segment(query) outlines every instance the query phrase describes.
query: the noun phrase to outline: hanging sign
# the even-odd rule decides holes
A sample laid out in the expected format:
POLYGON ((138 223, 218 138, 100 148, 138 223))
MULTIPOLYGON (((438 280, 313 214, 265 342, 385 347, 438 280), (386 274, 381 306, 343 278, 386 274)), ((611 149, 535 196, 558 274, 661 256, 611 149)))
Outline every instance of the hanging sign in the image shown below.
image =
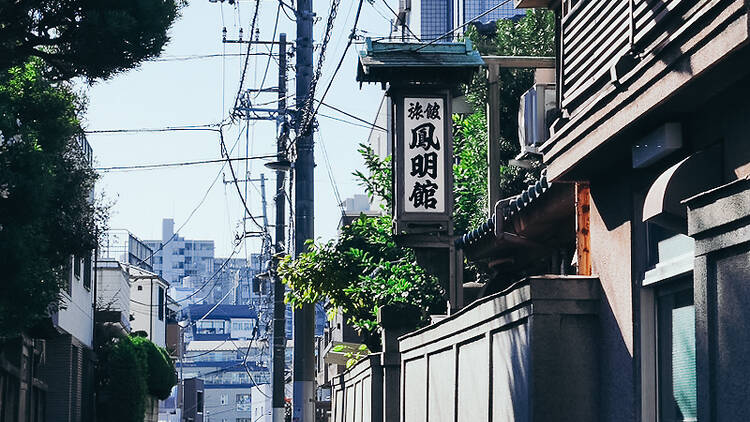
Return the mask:
POLYGON ((405 189, 404 212, 442 213, 445 211, 445 153, 446 149, 444 133, 444 100, 440 98, 412 98, 406 97, 404 101, 404 152, 403 157, 405 189))
POLYGON ((436 233, 449 231, 452 208, 452 146, 450 113, 447 92, 440 90, 433 92, 419 91, 391 92, 395 107, 396 131, 394 138, 395 188, 394 213, 397 233, 436 233))

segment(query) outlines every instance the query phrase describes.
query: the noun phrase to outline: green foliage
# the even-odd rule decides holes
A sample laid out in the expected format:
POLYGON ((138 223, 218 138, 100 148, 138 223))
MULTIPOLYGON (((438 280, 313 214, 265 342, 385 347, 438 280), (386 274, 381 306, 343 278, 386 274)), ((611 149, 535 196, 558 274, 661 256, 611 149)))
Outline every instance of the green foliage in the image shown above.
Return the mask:
POLYGON ((97 414, 100 420, 116 422, 143 422, 147 401, 149 395, 161 400, 169 397, 172 387, 178 383, 174 364, 165 351, 146 338, 138 336, 116 336, 107 340, 97 351, 97 414))
POLYGON ((328 299, 331 305, 345 314, 356 328, 365 333, 373 333, 377 330, 376 311, 379 306, 399 302, 410 303, 421 308, 425 322, 431 308, 440 304, 443 292, 437 280, 426 272, 417 264, 413 251, 396 245, 391 233, 391 220, 389 216, 369 217, 362 215, 350 225, 343 228, 338 238, 324 243, 308 243, 308 250, 295 260, 288 256, 280 264, 278 270, 282 278, 291 288, 286 300, 296 306, 328 299))
POLYGON ((454 172, 454 228, 457 233, 465 233, 485 221, 487 214, 487 147, 486 120, 483 113, 479 112, 465 117, 453 115, 454 133, 454 154, 456 158, 453 168, 454 172))
POLYGON ((332 348, 332 351, 338 353, 345 352, 344 355, 347 359, 346 364, 346 368, 349 369, 366 356, 370 354, 369 348, 365 344, 361 344, 356 350, 350 350, 344 345, 337 345, 332 348))
POLYGON ((354 175, 358 180, 360 185, 364 187, 371 201, 379 199, 383 202, 381 205, 385 212, 390 212, 392 204, 392 178, 391 157, 380 158, 369 145, 360 142, 358 151, 363 157, 365 162, 365 166, 368 170, 368 175, 358 170, 354 171, 354 175))
POLYGON ((78 75, 92 79, 109 77, 115 73, 134 68, 143 61, 158 56, 168 40, 167 31, 177 17, 179 9, 184 2, 177 0, 31 0, 27 1, 3 1, 0 15, 0 71, 25 63, 31 56, 45 60, 47 74, 55 78, 69 79, 78 75))
MULTIPOLYGON (((521 95, 532 86, 534 78, 533 70, 523 69, 500 69, 500 139, 495 140, 499 145, 501 159, 500 176, 500 197, 508 197, 517 194, 538 179, 542 168, 539 162, 530 170, 507 165, 508 160, 516 157, 520 152, 517 117, 521 95)), ((495 34, 491 36, 480 35, 473 26, 466 33, 482 55, 527 56, 554 56, 554 14, 549 11, 531 9, 519 20, 498 20, 495 34)), ((467 98, 476 112, 475 118, 486 121, 484 113, 488 92, 485 72, 479 72, 467 89, 467 98)), ((472 131, 467 138, 457 139, 455 149, 460 148, 459 142, 474 143, 478 133, 472 131)), ((475 121, 458 122, 458 132, 462 132, 462 124, 476 124, 475 121)), ((471 181, 472 186, 477 184, 471 181)))
POLYGON ((148 388, 146 374, 148 364, 146 356, 129 337, 121 337, 112 340, 103 346, 98 353, 97 372, 97 414, 98 420, 114 422, 142 422, 144 418, 148 388))
POLYGON ((134 344, 138 347, 139 351, 144 357, 146 364, 147 384, 149 394, 161 400, 168 398, 172 389, 178 382, 177 375, 174 364, 167 354, 166 350, 156 345, 145 337, 135 336, 130 338, 134 344))
POLYGON ((94 205, 91 199, 96 175, 83 156, 77 138, 83 135, 78 116, 83 110, 83 102, 66 83, 51 83, 42 76, 43 64, 37 59, 0 74, 0 266, 3 270, 3 281, 0 285, 0 336, 13 335, 36 325, 55 309, 71 255, 85 256, 96 247, 96 234, 105 223, 105 210, 94 205))

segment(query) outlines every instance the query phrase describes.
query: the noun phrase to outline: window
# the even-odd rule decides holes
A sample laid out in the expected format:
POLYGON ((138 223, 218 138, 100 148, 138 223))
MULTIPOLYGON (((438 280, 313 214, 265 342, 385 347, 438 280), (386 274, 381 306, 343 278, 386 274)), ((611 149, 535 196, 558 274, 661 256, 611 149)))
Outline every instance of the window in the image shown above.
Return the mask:
POLYGON ((659 421, 697 421, 696 371, 695 312, 693 297, 693 290, 689 279, 688 283, 679 283, 677 287, 672 286, 659 288, 657 303, 657 319, 658 383, 659 421))
POLYGON ((204 407, 204 392, 202 391, 197 391, 196 394, 196 405, 197 413, 203 413, 204 407))
POLYGON ((72 278, 73 274, 72 265, 72 261, 75 257, 71 257, 68 261, 63 270, 65 277, 63 288, 68 295, 72 295, 72 278))
POLYGON ((83 282, 83 284, 86 289, 90 289, 92 280, 92 261, 91 252, 84 257, 83 282))
POLYGON ((653 224, 646 224, 645 228, 647 246, 645 255, 647 259, 640 298, 641 330, 641 346, 640 350, 643 410, 642 420, 649 420, 661 422, 697 421, 695 314, 695 309, 693 301, 693 279, 694 243, 692 238, 653 224))
POLYGON ((163 287, 159 287, 158 290, 158 319, 161 321, 165 320, 164 319, 165 307, 165 291, 163 287))
POLYGON ((80 279, 81 273, 81 261, 79 257, 75 256, 73 256, 73 268, 74 276, 78 279, 80 279))
POLYGON ((252 411, 251 400, 251 394, 236 394, 236 411, 252 411))

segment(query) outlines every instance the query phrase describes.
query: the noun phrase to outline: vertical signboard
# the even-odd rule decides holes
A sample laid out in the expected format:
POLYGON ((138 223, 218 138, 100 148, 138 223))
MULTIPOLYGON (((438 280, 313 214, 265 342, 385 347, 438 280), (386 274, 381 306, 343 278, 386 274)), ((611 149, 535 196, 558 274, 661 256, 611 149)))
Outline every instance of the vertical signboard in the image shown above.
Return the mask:
POLYGON ((405 92, 391 93, 395 109, 394 115, 396 119, 394 142, 394 209, 396 229, 397 233, 430 233, 449 232, 452 209, 452 146, 449 92, 438 89, 432 92, 424 90, 410 90, 405 92))
POLYGON ((445 158, 444 115, 444 100, 440 98, 421 98, 405 97, 403 114, 404 128, 404 151, 403 158, 405 190, 404 212, 409 212, 444 213, 446 208, 445 199, 445 158))

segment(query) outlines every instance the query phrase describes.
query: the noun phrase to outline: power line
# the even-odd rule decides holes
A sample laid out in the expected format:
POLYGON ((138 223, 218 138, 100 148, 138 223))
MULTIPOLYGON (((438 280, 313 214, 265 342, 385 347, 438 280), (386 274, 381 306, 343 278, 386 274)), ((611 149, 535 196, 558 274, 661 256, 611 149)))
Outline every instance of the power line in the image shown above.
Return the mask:
MULTIPOLYGON (((246 211, 248 216, 251 220, 264 234, 264 236, 270 236, 267 232, 265 227, 260 224, 252 214, 250 211, 245 198, 243 196, 241 191, 239 187, 238 179, 232 165, 232 161, 240 160, 244 158, 235 159, 231 159, 230 157, 224 141, 223 132, 220 126, 219 132, 221 147, 222 155, 226 155, 226 161, 230 169, 231 175, 239 197, 246 211)), ((276 154, 269 157, 276 158, 276 154)), ((243 237, 247 234, 243 233, 243 237)), ((243 159, 250 159, 247 157, 243 159)))
POLYGON ((365 124, 372 128, 386 132, 388 130, 374 123, 372 123, 362 118, 356 116, 341 109, 324 102, 321 100, 315 100, 324 106, 345 115, 356 120, 365 124))
POLYGON ((461 29, 478 20, 496 10, 502 6, 510 2, 512 0, 504 0, 486 11, 469 20, 463 24, 447 32, 424 45, 414 50, 415 53, 431 45, 461 29))
MULTIPOLYGON (((269 54, 268 60, 267 60, 265 68, 262 79, 261 78, 260 88, 256 94, 254 98, 257 98, 261 93, 265 83, 267 75, 270 65, 272 54, 269 54)), ((276 13, 275 21, 273 29, 273 34, 270 40, 275 40, 279 21, 280 13, 283 3, 279 2, 276 13)), ((269 46, 269 53, 272 53, 272 47, 269 46)))
MULTIPOLYGON (((314 118, 314 104, 313 102, 317 85, 322 74, 322 69, 325 59, 325 54, 332 35, 334 23, 337 15, 338 8, 340 4, 340 0, 332 0, 330 8, 323 39, 321 43, 318 61, 309 86, 307 99, 304 106, 304 110, 297 110, 303 112, 301 120, 299 133, 306 133, 314 118)), ((290 146, 295 143, 293 141, 290 146)))
POLYGON ((223 53, 205 54, 201 54, 178 56, 164 56, 154 59, 149 60, 149 62, 166 62, 185 61, 206 59, 213 58, 240 57, 242 57, 248 54, 252 56, 264 56, 269 55, 269 53, 263 52, 255 52, 257 53, 223 53))
POLYGON ((228 158, 205 160, 167 163, 162 163, 138 165, 124 166, 99 167, 93 169, 100 172, 131 171, 136 170, 153 170, 167 168, 211 164, 226 162, 268 159, 272 159, 276 158, 276 155, 261 155, 257 156, 234 158, 228 158))
POLYGON ((322 150, 327 171, 332 187, 334 195, 338 205, 341 210, 342 216, 346 213, 341 198, 339 191, 330 163, 325 144, 323 137, 319 135, 320 143, 322 150))
POLYGON ((336 117, 325 114, 319 112, 316 116, 324 117, 333 120, 337 121, 351 125, 364 128, 367 129, 373 129, 372 125, 367 125, 361 124, 336 117))
MULTIPOLYGON (((398 13, 389 5, 387 0, 383 0, 383 2, 392 14, 396 17, 396 21, 399 22, 400 20, 398 13)), ((416 40, 421 42, 421 40, 411 29, 404 21, 402 25, 416 40)), ((374 8, 374 4, 373 2, 373 6, 374 8)))
MULTIPOLYGON (((348 41, 337 65, 322 96, 318 101, 318 106, 313 109, 313 101, 309 100, 310 108, 312 111, 307 119, 303 119, 301 129, 295 138, 290 144, 288 148, 295 144, 301 133, 306 133, 308 127, 312 122, 332 85, 336 75, 340 69, 345 59, 347 53, 354 39, 364 0, 360 0, 358 6, 353 26, 348 41)), ((314 98, 314 87, 311 86, 310 99, 314 98)))
POLYGON ((232 111, 232 115, 234 115, 235 111, 239 104, 242 92, 242 89, 247 71, 252 45, 252 40, 254 35, 258 13, 259 15, 260 0, 255 0, 255 8, 252 20, 250 31, 250 44, 248 42, 247 53, 242 70, 237 94, 236 95, 234 105, 232 111))
POLYGON ((203 124, 199 125, 170 126, 157 128, 133 128, 111 129, 89 130, 84 131, 85 134, 111 134, 134 133, 146 133, 163 132, 186 131, 212 131, 217 132, 219 124, 203 124))

